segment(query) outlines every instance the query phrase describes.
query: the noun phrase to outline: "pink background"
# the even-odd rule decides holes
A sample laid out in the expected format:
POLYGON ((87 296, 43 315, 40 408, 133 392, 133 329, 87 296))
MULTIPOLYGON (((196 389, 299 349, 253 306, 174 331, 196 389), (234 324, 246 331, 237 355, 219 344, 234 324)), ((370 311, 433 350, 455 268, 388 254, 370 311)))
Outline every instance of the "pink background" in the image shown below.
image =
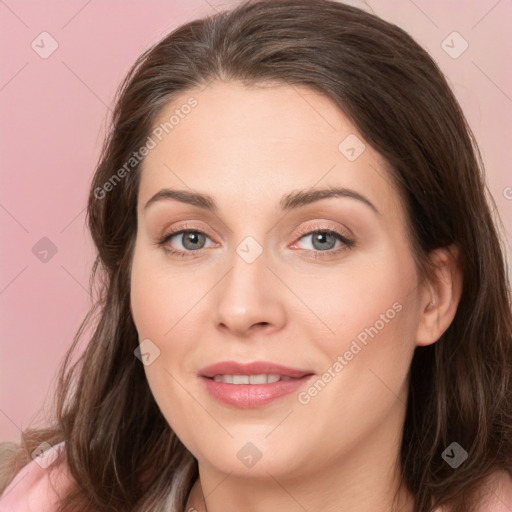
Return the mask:
MULTIPOLYGON (((21 430, 35 424, 36 415, 45 401, 49 405, 58 365, 89 307, 88 281, 94 250, 84 223, 88 186, 98 157, 107 115, 116 87, 138 55, 178 25, 236 3, 207 0, 101 0, 35 1, 7 0, 0 3, 1 29, 0 41, 1 63, 0 90, 2 173, 0 191, 0 224, 2 240, 0 267, 1 348, 0 367, 0 440, 17 440, 21 430), (33 246, 43 237, 49 238, 58 250, 43 263, 32 251, 33 246), (44 60, 31 46, 32 42, 47 51, 52 43, 42 32, 48 32, 58 45, 57 50, 44 60)), ((489 187, 496 200, 510 243, 512 220, 512 157, 512 73, 508 63, 512 52, 512 2, 491 0, 371 0, 365 4, 376 14, 408 31, 435 59, 448 77, 480 145, 487 168, 489 187), (468 49, 454 60, 440 45, 455 30, 469 43, 468 49)), ((454 50, 460 49, 461 39, 455 39, 454 50)))

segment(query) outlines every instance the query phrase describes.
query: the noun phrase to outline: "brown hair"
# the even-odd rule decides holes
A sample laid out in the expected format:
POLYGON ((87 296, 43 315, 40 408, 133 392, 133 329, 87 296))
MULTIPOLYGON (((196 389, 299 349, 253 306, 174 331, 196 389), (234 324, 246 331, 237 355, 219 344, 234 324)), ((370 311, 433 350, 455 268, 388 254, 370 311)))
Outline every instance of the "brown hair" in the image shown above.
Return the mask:
POLYGON ((140 56, 119 89, 111 125, 91 187, 88 206, 88 224, 98 251, 91 278, 91 288, 99 282, 98 301, 83 322, 59 372, 55 427, 25 431, 12 474, 29 460, 31 452, 42 440, 54 444, 65 439, 69 470, 79 485, 64 498, 62 510, 182 511, 198 473, 197 462, 168 425, 151 394, 141 362, 133 355, 139 342, 130 311, 130 265, 137 225, 136 210, 140 165, 127 174, 107 194, 97 192, 147 139, 159 114, 169 102, 186 91, 217 79, 252 84, 276 83, 307 86, 332 99, 388 164, 389 172, 405 200, 413 250, 421 275, 427 276, 429 251, 454 244, 459 248, 464 281, 462 296, 453 322, 436 343, 415 350, 410 373, 408 400, 399 460, 402 479, 415 497, 415 512, 428 512, 445 503, 455 512, 469 512, 486 485, 485 480, 498 469, 512 474, 512 402, 510 394, 512 323, 506 262, 490 204, 495 207, 484 180, 482 161, 474 137, 455 98, 437 64, 404 30, 360 9, 329 0, 264 0, 245 2, 228 11, 182 25, 140 56), (468 452, 467 461, 453 470, 440 455, 454 440, 468 452), (79 359, 71 364, 71 356, 87 326, 94 326, 88 345, 79 359))

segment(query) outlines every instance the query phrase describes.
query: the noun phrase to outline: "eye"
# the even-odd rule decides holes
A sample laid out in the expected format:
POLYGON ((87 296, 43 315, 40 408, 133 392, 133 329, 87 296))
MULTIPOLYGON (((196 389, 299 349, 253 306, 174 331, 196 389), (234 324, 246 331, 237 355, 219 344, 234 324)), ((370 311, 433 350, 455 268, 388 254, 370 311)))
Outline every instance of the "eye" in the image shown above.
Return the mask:
MULTIPOLYGON (((187 225, 166 233, 155 244, 161 246, 168 254, 180 257, 193 257, 198 256, 202 249, 206 248, 205 243, 209 237, 202 231, 196 227, 187 225), (171 244, 175 238, 181 247, 171 244)), ((299 231, 300 239, 301 240, 311 237, 310 248, 305 248, 305 252, 312 253, 313 258, 332 256, 342 251, 348 250, 355 245, 354 241, 336 229, 314 226, 314 230, 310 227, 299 231), (334 248, 339 241, 340 246, 334 248)), ((291 247, 296 249, 297 241, 291 247)))
MULTIPOLYGON (((310 248, 306 247, 306 250, 313 252, 313 257, 327 257, 349 249, 355 245, 354 241, 336 229, 331 228, 315 227, 315 229, 307 228, 299 231, 299 235, 302 235, 299 240, 310 238, 310 248), (341 244, 336 248, 335 248, 337 240, 341 244)), ((292 247, 295 247, 297 243, 294 243, 292 247)))
POLYGON ((165 251, 170 254, 184 257, 194 255, 202 250, 205 246, 205 241, 210 238, 199 229, 189 226, 181 226, 181 228, 167 233, 155 243, 159 246, 163 247, 165 251), (178 242, 178 247, 173 247, 172 242, 175 238, 178 242))

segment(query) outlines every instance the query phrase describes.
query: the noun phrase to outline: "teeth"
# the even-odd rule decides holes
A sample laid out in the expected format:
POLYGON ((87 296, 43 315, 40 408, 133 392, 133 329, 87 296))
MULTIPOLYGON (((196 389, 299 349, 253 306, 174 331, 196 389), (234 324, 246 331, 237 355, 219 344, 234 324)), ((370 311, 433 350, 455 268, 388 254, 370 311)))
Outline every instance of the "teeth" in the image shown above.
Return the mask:
POLYGON ((272 383, 276 382, 280 380, 291 380, 290 377, 281 376, 277 374, 261 374, 259 375, 216 375, 214 378, 215 381, 220 382, 238 385, 239 384, 263 384, 272 383))

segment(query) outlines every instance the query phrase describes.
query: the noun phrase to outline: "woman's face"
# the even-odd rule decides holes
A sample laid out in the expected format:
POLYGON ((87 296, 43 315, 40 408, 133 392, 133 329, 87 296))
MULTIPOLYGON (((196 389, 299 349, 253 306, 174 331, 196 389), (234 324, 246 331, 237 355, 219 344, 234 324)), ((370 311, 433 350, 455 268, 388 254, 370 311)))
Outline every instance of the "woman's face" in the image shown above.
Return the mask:
POLYGON ((246 88, 238 83, 214 82, 203 90, 190 91, 169 105, 155 126, 143 165, 138 201, 138 223, 131 278, 132 313, 144 354, 146 376, 157 403, 172 429, 203 466, 224 473, 254 477, 307 475, 346 461, 356 454, 381 452, 395 454, 404 417, 408 371, 413 353, 421 306, 418 277, 408 241, 404 208, 380 157, 329 99, 307 88, 284 86, 246 88), (318 191, 339 189, 340 195, 316 195, 318 191), (264 362, 250 367, 235 367, 255 362, 264 362), (227 366, 207 369, 225 361, 227 366), (186 229, 190 233, 166 235, 186 229))

